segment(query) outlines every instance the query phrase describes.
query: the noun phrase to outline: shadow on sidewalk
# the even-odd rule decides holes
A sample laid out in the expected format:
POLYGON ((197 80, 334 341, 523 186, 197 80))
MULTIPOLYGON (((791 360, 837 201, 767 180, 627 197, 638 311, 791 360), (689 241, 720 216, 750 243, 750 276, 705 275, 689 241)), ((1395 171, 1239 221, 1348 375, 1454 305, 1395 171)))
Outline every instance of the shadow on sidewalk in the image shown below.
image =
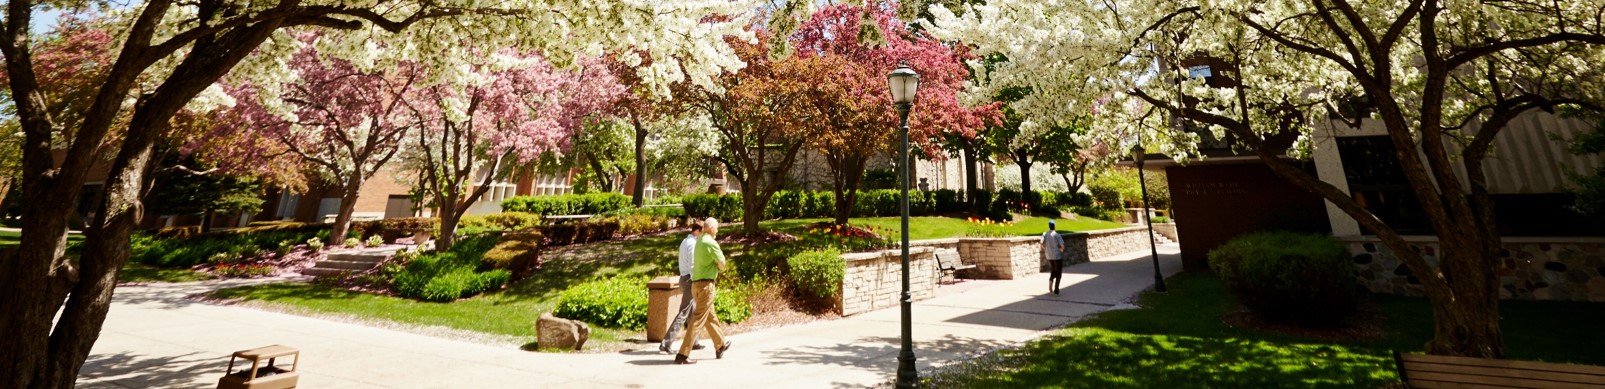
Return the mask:
POLYGON ((152 357, 125 352, 109 355, 97 355, 86 361, 80 372, 80 379, 89 378, 114 386, 96 385, 85 385, 91 387, 169 388, 178 387, 191 387, 199 380, 204 381, 203 377, 221 378, 227 365, 227 359, 213 355, 196 352, 172 357, 152 357))

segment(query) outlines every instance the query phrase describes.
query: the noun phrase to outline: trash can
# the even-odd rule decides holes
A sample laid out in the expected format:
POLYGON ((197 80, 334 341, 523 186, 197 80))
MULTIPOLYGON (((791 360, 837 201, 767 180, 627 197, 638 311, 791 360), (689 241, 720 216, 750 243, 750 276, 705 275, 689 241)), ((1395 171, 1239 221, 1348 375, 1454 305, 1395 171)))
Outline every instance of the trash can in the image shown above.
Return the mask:
POLYGON ((678 312, 682 293, 679 288, 679 276, 661 276, 648 282, 649 298, 647 332, 647 340, 653 342, 661 342, 666 334, 670 322, 678 312))
POLYGON ((218 389, 282 389, 295 388, 298 384, 299 374, 295 371, 299 363, 299 349, 280 345, 272 345, 263 347, 234 352, 224 376, 219 380, 218 389), (276 358, 293 356, 292 364, 288 370, 275 366, 276 358), (250 368, 241 370, 237 372, 233 371, 237 359, 250 360, 250 368), (262 359, 266 359, 266 366, 261 365, 262 359))

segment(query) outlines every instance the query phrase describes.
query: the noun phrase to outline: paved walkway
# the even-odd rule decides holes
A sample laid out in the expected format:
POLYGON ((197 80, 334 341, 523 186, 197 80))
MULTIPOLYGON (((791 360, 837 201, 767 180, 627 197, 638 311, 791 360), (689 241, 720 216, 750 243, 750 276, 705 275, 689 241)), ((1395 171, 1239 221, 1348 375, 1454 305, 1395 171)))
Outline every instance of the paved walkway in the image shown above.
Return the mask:
MULTIPOLYGON (((710 349, 692 354, 702 362, 691 366, 672 365, 672 356, 658 353, 655 345, 643 345, 640 350, 601 354, 559 354, 537 353, 239 307, 212 305, 183 298, 187 295, 241 282, 226 281, 119 288, 103 332, 80 376, 80 388, 214 388, 232 351, 277 343, 302 349, 302 388, 474 388, 539 387, 667 388, 687 387, 840 388, 872 386, 893 379, 899 347, 899 309, 893 308, 836 320, 783 327, 731 336, 733 347, 724 360, 715 360, 710 349)), ((1152 284, 1152 269, 1147 252, 1130 254, 1065 268, 1062 295, 1046 294, 1046 273, 1011 281, 972 281, 939 289, 937 297, 916 303, 913 308, 915 351, 921 370, 957 361, 996 348, 1020 344, 1053 329, 1121 303, 1152 284)), ((1167 276, 1180 270, 1176 245, 1161 246, 1161 262, 1167 276)))

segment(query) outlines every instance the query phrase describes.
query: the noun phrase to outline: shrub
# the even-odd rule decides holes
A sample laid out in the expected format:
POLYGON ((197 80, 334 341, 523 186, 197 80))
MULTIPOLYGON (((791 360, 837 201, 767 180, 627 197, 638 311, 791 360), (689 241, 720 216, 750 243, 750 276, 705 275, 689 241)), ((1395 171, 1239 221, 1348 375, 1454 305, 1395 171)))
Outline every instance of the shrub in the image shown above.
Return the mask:
POLYGON ((787 262, 793 282, 802 290, 819 299, 831 299, 837 295, 843 279, 845 267, 845 262, 841 257, 841 252, 833 248, 820 251, 810 251, 790 257, 787 262))
POLYGON ((576 194, 549 196, 518 196, 502 201, 502 207, 503 211, 521 212, 544 215, 560 215, 601 214, 630 207, 630 198, 618 193, 605 192, 601 193, 576 194))
POLYGON ((1094 205, 1107 209, 1122 208, 1123 204, 1121 193, 1119 188, 1108 186, 1094 185, 1088 187, 1094 201, 1094 205))
POLYGON ((393 242, 398 239, 411 236, 420 231, 437 232, 439 227, 439 219, 426 217, 410 217, 406 218, 393 218, 361 222, 352 222, 353 235, 366 240, 377 236, 384 242, 393 242))
POLYGON ((1164 216, 1155 216, 1150 219, 1154 223, 1169 223, 1173 221, 1169 218, 1164 216))
POLYGON ((1259 316, 1271 321, 1313 326, 1337 324, 1354 312, 1357 303, 1356 278, 1346 250, 1342 244, 1322 235, 1290 232, 1264 232, 1240 236, 1213 250, 1208 254, 1210 266, 1244 306, 1259 316))
POLYGON ((753 307, 747 299, 747 294, 739 290, 731 290, 716 293, 714 301, 715 310, 714 315, 723 323, 734 324, 739 323, 751 317, 753 313, 753 307))
POLYGON ((273 274, 275 270, 272 266, 259 264, 220 264, 215 267, 216 272, 219 276, 226 277, 252 277, 265 276, 273 274))
POLYGON ((560 246, 574 244, 580 244, 613 239, 620 229, 620 223, 615 220, 599 220, 595 221, 572 222, 549 225, 541 227, 541 232, 546 238, 547 244, 551 246, 560 246))
POLYGON ((741 198, 739 194, 716 195, 712 194, 700 194, 685 197, 682 202, 686 213, 689 217, 697 218, 713 217, 722 221, 734 221, 742 219, 744 211, 741 198))
POLYGON ((385 241, 381 236, 377 235, 371 235, 365 242, 366 246, 375 247, 383 245, 385 241))
POLYGON ((639 330, 645 327, 647 319, 648 298, 645 285, 649 278, 642 276, 619 276, 586 282, 572 286, 560 293, 559 300, 554 315, 560 317, 583 321, 598 326, 639 330))
POLYGON ((506 211, 494 214, 465 216, 459 220, 458 227, 460 231, 467 230, 477 230, 518 231, 537 227, 542 224, 542 216, 537 214, 513 211, 506 211))
POLYGON ((355 237, 349 237, 351 238, 346 238, 344 242, 343 241, 343 246, 347 248, 355 248, 361 244, 361 240, 355 237))
POLYGON ((480 272, 485 254, 497 242, 497 235, 484 235, 465 238, 446 252, 438 252, 420 255, 409 262, 393 275, 394 290, 401 296, 436 302, 443 302, 471 296, 502 287, 511 277, 511 271, 499 269, 480 272))
POLYGON ((155 267, 187 267, 206 262, 216 254, 226 253, 234 257, 256 257, 279 248, 282 241, 300 241, 316 236, 328 225, 297 223, 276 223, 268 225, 259 225, 243 228, 188 235, 184 238, 162 238, 155 234, 139 233, 130 238, 130 260, 155 267))
POLYGON ((971 198, 970 197, 971 207, 970 211, 978 214, 984 214, 992 210, 993 196, 990 191, 977 189, 971 198))
POLYGON ((623 215, 603 219, 604 222, 613 222, 618 224, 618 234, 625 236, 631 236, 658 232, 667 230, 671 227, 670 218, 658 216, 646 215, 623 215))
POLYGON ((1060 207, 1089 207, 1094 205, 1093 201, 1093 197, 1091 194, 1082 192, 1074 192, 1058 196, 1060 207))
POLYGON ((643 203, 646 205, 676 205, 681 204, 683 200, 681 196, 669 195, 664 195, 648 199, 643 203))
POLYGON ((540 265, 540 252, 544 237, 537 231, 522 231, 503 234, 495 246, 485 253, 480 266, 481 270, 508 270, 515 279, 521 279, 527 277, 535 271, 540 265))
POLYGON ((316 237, 314 237, 307 240, 306 242, 310 249, 315 252, 321 251, 324 247, 324 243, 316 237))
POLYGON ((940 213, 946 213, 959 212, 964 209, 963 204, 960 202, 961 192, 949 189, 940 189, 932 192, 933 199, 935 204, 935 212, 940 213))

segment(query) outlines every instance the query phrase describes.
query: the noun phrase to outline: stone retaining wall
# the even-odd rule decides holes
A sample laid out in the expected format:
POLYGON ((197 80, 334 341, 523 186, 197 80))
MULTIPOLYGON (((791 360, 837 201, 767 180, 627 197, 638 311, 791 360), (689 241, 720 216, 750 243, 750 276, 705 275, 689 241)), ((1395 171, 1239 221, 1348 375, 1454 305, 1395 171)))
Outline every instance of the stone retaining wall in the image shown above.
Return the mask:
MULTIPOLYGON (((1497 272, 1501 286, 1500 295, 1501 299, 1538 300, 1556 300, 1605 302, 1605 238, 1544 238, 1508 237, 1502 239, 1505 249, 1499 262, 1497 272)), ((1360 284, 1373 292, 1416 296, 1425 295, 1422 286, 1396 256, 1394 252, 1374 237, 1366 236, 1336 237, 1346 243, 1353 258, 1360 284)), ((1421 253, 1428 263, 1436 265, 1440 248, 1436 237, 1405 237, 1413 249, 1421 253)))
POLYGON ((1041 271, 1044 267, 1041 257, 1040 237, 1012 237, 1010 238, 959 238, 958 250, 964 263, 976 265, 972 273, 975 278, 990 279, 1015 279, 1041 271))
POLYGON ((1145 227, 1127 227, 1122 228, 1074 233, 1069 234, 1083 236, 1086 241, 1086 257, 1092 259, 1099 259, 1136 251, 1150 251, 1150 235, 1145 227))
MULTIPOLYGON (((873 252, 843 254, 845 269, 841 291, 837 300, 837 310, 845 316, 896 306, 900 303, 902 283, 900 248, 873 252)), ((916 301, 934 297, 937 270, 933 254, 937 249, 930 247, 916 247, 910 244, 910 295, 916 301)))
POLYGON ((1175 223, 1155 223, 1153 226, 1155 233, 1164 237, 1174 242, 1180 242, 1178 231, 1175 223))
MULTIPOLYGON (((910 248, 928 247, 934 249, 934 255, 953 264, 960 264, 967 263, 959 250, 959 239, 955 238, 939 239, 915 241, 910 242, 910 248)), ((954 278, 979 278, 972 269, 962 270, 955 273, 945 273, 940 268, 940 263, 936 263, 933 267, 933 279, 940 283, 954 281, 954 278)))

